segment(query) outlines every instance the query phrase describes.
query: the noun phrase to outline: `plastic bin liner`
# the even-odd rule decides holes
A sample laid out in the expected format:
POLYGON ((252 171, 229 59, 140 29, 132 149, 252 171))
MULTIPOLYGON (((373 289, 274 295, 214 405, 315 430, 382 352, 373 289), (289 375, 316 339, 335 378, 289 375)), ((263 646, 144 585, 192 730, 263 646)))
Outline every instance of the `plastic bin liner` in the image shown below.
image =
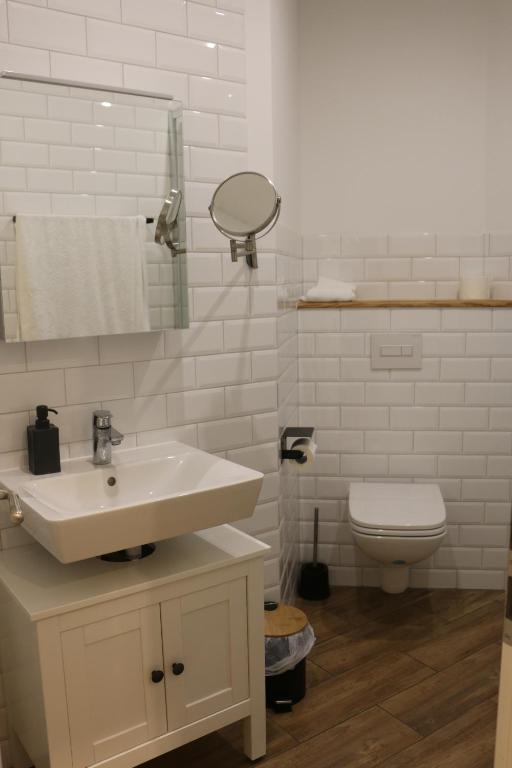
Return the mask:
POLYGON ((266 676, 272 676, 277 675, 292 669, 308 655, 316 640, 312 626, 308 623, 305 628, 299 632, 288 636, 280 637, 265 637, 265 672, 266 676))

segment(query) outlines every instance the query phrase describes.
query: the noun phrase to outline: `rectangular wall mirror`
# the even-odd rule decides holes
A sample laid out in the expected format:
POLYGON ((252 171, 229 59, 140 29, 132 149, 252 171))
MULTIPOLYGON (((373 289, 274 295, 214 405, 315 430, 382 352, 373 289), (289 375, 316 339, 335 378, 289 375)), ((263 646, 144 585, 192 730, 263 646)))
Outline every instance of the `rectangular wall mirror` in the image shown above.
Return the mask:
POLYGON ((188 305, 182 121, 182 105, 170 96, 118 89, 110 91, 97 86, 3 72, 0 76, 0 220, 1 336, 10 342, 110 334, 188 327, 188 305))

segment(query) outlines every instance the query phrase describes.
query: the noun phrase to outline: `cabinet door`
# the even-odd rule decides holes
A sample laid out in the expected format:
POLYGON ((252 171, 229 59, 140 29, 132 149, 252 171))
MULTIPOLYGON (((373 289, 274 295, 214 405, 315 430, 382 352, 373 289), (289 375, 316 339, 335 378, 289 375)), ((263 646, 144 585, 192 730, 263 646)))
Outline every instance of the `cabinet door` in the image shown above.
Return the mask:
POLYGON ((100 761, 165 733, 167 729, 164 680, 153 682, 151 673, 155 670, 163 671, 160 613, 158 605, 127 613, 61 633, 74 768, 79 768, 100 761))
POLYGON ((162 603, 162 627, 166 684, 168 722, 170 731, 194 722, 248 698, 248 665, 246 579, 243 578, 162 603))

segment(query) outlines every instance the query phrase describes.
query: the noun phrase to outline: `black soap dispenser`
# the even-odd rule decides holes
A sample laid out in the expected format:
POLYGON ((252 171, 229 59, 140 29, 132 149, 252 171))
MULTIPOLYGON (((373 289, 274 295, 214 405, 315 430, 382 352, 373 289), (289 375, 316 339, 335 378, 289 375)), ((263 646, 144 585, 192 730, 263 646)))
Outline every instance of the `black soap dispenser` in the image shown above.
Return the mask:
POLYGON ((27 432, 29 467, 31 473, 36 475, 61 472, 59 442, 59 429, 49 421, 48 416, 49 411, 56 413, 58 412, 45 405, 38 405, 36 409, 37 418, 35 424, 27 426, 27 432))

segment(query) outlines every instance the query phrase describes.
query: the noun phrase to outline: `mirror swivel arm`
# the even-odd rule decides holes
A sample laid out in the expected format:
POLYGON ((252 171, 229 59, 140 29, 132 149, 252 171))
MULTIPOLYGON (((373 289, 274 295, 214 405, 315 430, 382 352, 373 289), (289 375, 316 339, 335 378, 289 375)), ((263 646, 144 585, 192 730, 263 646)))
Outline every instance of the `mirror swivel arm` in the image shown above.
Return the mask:
POLYGON ((255 233, 251 233, 246 238, 244 242, 240 242, 234 239, 230 239, 230 244, 231 258, 232 262, 237 262, 239 254, 242 253, 245 255, 247 264, 252 268, 257 268, 258 266, 256 243, 255 233))
POLYGON ((165 200, 157 221, 154 239, 157 244, 166 245, 171 251, 173 257, 186 252, 186 248, 181 248, 179 242, 174 242, 173 237, 173 233, 176 228, 180 211, 183 196, 181 190, 171 189, 165 200))

